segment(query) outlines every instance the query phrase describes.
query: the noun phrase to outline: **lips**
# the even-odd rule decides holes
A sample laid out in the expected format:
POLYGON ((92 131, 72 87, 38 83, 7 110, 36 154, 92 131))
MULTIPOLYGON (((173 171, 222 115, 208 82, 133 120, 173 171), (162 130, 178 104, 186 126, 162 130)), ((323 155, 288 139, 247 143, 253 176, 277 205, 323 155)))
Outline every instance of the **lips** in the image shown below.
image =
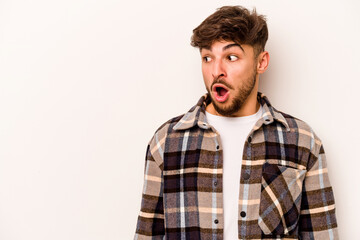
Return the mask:
POLYGON ((218 102, 225 102, 229 97, 229 93, 230 93, 228 88, 224 85, 219 83, 213 85, 212 90, 213 95, 218 102))

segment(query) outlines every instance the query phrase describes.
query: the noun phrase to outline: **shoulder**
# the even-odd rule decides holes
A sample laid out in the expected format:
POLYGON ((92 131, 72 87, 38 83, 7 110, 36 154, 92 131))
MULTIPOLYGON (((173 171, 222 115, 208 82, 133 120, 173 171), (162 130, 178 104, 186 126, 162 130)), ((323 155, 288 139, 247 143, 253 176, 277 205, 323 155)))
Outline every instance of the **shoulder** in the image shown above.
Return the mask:
POLYGON ((320 141, 320 139, 311 126, 305 121, 299 118, 284 112, 277 110, 285 119, 289 126, 290 130, 290 132, 298 133, 305 136, 310 137, 310 139, 317 140, 315 141, 320 141))
POLYGON ((308 153, 309 157, 308 167, 312 166, 318 157, 320 150, 322 147, 322 142, 320 138, 316 133, 314 129, 305 121, 299 118, 284 112, 277 110, 284 118, 289 126, 290 130, 286 135, 288 137, 288 141, 292 144, 294 144, 299 152, 308 153))
POLYGON ((183 118, 185 114, 181 114, 181 115, 176 116, 172 118, 171 118, 159 126, 155 131, 154 135, 167 135, 168 133, 173 131, 173 127, 183 118))
POLYGON ((173 128, 180 120, 185 114, 180 115, 172 118, 168 120, 159 126, 154 133, 150 140, 148 144, 149 150, 154 159, 158 164, 160 166, 162 165, 165 148, 166 139, 171 133, 175 131, 173 128))

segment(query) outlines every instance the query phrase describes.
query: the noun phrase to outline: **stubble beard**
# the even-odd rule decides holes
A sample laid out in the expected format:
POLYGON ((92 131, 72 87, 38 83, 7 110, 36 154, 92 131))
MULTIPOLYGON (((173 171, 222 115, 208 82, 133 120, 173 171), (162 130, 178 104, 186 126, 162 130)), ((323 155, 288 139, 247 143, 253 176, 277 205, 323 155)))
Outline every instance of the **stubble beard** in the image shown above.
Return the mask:
MULTIPOLYGON (((256 81, 256 69, 255 67, 253 74, 245 81, 241 87, 237 89, 237 93, 233 99, 231 104, 227 107, 219 105, 218 104, 213 98, 208 88, 207 89, 208 92, 210 97, 211 97, 212 103, 215 109, 220 115, 230 117, 240 109, 249 96, 253 89, 255 85, 256 81)), ((216 82, 223 82, 220 80, 216 82)))

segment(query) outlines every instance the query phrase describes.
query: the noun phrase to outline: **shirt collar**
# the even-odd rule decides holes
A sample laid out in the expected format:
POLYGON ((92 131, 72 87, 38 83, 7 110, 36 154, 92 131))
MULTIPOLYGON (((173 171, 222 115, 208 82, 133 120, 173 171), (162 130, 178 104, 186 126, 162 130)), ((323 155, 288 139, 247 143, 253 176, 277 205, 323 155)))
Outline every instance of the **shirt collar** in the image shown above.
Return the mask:
MULTIPOLYGON (((186 130, 196 125, 203 129, 209 129, 210 127, 206 117, 205 110, 207 105, 211 102, 211 97, 210 99, 208 92, 199 99, 197 104, 194 106, 180 119, 178 123, 174 125, 173 130, 186 130)), ((287 131, 291 131, 290 130, 289 126, 283 114, 272 106, 269 101, 265 94, 258 92, 257 94, 257 98, 259 102, 263 108, 263 113, 261 117, 262 121, 266 125, 270 124, 275 121, 275 120, 279 122, 285 127, 287 131)))

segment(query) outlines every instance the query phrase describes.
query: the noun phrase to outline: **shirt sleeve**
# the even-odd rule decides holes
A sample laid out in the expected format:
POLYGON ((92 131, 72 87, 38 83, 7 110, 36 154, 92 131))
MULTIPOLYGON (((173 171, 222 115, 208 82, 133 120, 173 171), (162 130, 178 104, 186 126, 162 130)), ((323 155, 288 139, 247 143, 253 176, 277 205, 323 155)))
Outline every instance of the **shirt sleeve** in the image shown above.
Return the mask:
POLYGON ((338 234, 337 223, 335 213, 335 203, 333 191, 329 179, 325 153, 324 150, 323 145, 321 144, 318 151, 318 156, 316 161, 306 174, 303 187, 302 202, 299 223, 299 228, 301 239, 322 240, 326 240, 328 239, 335 240, 339 239, 338 234))
POLYGON ((163 191, 162 193, 163 185, 163 177, 161 168, 155 160, 152 153, 152 149, 156 148, 156 145, 154 146, 149 143, 147 147, 145 165, 143 190, 141 203, 141 207, 137 222, 136 231, 135 235, 134 240, 143 240, 147 239, 156 240, 164 238, 164 220, 163 197, 163 191))

